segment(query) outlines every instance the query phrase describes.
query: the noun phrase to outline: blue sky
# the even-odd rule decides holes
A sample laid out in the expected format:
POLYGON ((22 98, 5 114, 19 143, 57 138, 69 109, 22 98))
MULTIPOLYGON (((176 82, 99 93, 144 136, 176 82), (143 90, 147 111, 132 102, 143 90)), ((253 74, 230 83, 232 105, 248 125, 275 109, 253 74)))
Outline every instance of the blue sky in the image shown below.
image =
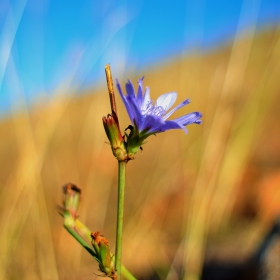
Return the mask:
POLYGON ((152 65, 169 57, 187 51, 217 47, 239 33, 252 29, 278 25, 280 18, 280 0, 194 0, 176 1, 172 0, 162 1, 151 0, 119 1, 100 1, 88 0, 82 1, 66 0, 1 0, 0 9, 0 114, 9 111, 10 105, 16 103, 19 96, 23 96, 30 102, 42 93, 49 95, 62 83, 71 80, 72 85, 78 85, 82 88, 95 84, 104 79, 104 65, 110 62, 115 77, 131 67, 142 67, 152 65))

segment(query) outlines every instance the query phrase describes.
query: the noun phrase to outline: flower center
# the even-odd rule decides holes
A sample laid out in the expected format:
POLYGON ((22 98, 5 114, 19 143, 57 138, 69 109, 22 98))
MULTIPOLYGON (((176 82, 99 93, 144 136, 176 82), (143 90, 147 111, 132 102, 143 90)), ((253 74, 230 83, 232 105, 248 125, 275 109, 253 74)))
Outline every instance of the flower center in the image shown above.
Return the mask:
POLYGON ((145 109, 143 110, 141 110, 143 116, 144 115, 155 115, 160 117, 164 115, 165 113, 166 115, 166 112, 162 106, 157 106, 156 102, 155 101, 151 101, 149 102, 148 102, 145 109))

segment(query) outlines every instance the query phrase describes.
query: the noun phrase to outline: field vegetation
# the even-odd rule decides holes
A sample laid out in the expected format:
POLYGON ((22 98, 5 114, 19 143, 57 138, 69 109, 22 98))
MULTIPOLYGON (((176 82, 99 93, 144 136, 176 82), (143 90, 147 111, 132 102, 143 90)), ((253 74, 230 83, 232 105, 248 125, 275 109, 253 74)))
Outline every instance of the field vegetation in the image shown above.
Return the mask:
MULTIPOLYGON (((204 262, 212 259, 234 262, 239 262, 252 255, 280 211, 280 29, 272 29, 242 35, 217 49, 176 55, 142 70, 134 66, 125 73, 118 73, 111 64, 114 78, 118 78, 123 85, 129 77, 136 86, 137 79, 145 75, 144 84, 149 86, 154 100, 163 92, 178 91, 178 102, 190 97, 191 104, 176 112, 176 116, 193 111, 200 111, 203 115, 203 124, 188 126, 189 134, 185 135, 183 131, 171 131, 149 138, 143 149, 128 165, 125 205, 123 264, 138 278, 149 279, 149 275, 156 274, 159 279, 198 279, 204 262)), ((79 211, 80 219, 93 231, 100 230, 108 239, 113 251, 115 238, 117 180, 117 161, 112 157, 102 124, 102 117, 110 112, 105 76, 103 86, 94 86, 81 92, 65 83, 57 89, 52 98, 39 100, 36 105, 28 107, 20 92, 16 93, 21 104, 19 108, 15 105, 11 114, 0 121, 0 188, 0 279, 96 279, 97 265, 91 257, 63 228, 63 219, 58 215, 57 205, 61 205, 62 185, 68 182, 76 183, 82 190, 82 203, 79 211)), ((130 124, 123 105, 118 95, 117 100, 121 126, 123 130, 130 124)))

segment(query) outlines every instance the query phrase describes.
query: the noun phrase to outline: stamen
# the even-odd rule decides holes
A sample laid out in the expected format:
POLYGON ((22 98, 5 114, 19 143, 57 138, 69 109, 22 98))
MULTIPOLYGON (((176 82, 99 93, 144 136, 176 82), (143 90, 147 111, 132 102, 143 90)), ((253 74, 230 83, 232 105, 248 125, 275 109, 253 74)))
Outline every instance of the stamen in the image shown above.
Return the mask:
POLYGON ((144 115, 154 115, 162 117, 161 116, 165 114, 166 114, 166 112, 162 106, 157 106, 155 101, 151 101, 145 106, 147 107, 143 110, 141 110, 143 116, 144 115))
POLYGON ((164 107, 160 106, 155 106, 153 109, 152 115, 153 114, 154 115, 161 116, 167 112, 162 108, 164 107))

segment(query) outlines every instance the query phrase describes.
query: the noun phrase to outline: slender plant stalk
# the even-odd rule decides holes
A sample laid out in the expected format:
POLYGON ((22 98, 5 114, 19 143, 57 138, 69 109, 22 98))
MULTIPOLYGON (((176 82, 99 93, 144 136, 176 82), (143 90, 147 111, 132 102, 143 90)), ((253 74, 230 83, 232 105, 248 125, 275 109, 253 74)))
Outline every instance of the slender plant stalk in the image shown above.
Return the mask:
POLYGON ((126 162, 124 161, 119 161, 118 164, 118 199, 117 220, 116 241, 115 262, 115 268, 118 276, 118 280, 120 280, 121 263, 122 249, 122 243, 123 223, 124 203, 125 183, 126 162))
POLYGON ((64 226, 67 231, 87 250, 96 260, 97 258, 95 257, 97 257, 90 244, 91 242, 91 236, 90 238, 91 231, 78 220, 73 220, 75 219, 68 218, 66 223, 64 223, 64 226))
MULTIPOLYGON (((121 278, 121 273, 128 272, 123 267, 121 272, 121 269, 122 243, 123 223, 124 203, 125 183, 126 161, 120 161, 119 159, 118 164, 118 199, 117 220, 116 239, 115 262, 115 269, 117 274, 118 280, 122 279, 121 278)), ((113 82, 111 70, 109 64, 105 65, 105 70, 110 101, 112 115, 117 124, 119 128, 119 124, 117 114, 117 110, 114 92, 113 82)), ((134 278, 131 274, 130 280, 134 278)))
POLYGON ((137 280, 137 278, 135 278, 122 264, 121 269, 121 273, 124 278, 128 280, 137 280))

